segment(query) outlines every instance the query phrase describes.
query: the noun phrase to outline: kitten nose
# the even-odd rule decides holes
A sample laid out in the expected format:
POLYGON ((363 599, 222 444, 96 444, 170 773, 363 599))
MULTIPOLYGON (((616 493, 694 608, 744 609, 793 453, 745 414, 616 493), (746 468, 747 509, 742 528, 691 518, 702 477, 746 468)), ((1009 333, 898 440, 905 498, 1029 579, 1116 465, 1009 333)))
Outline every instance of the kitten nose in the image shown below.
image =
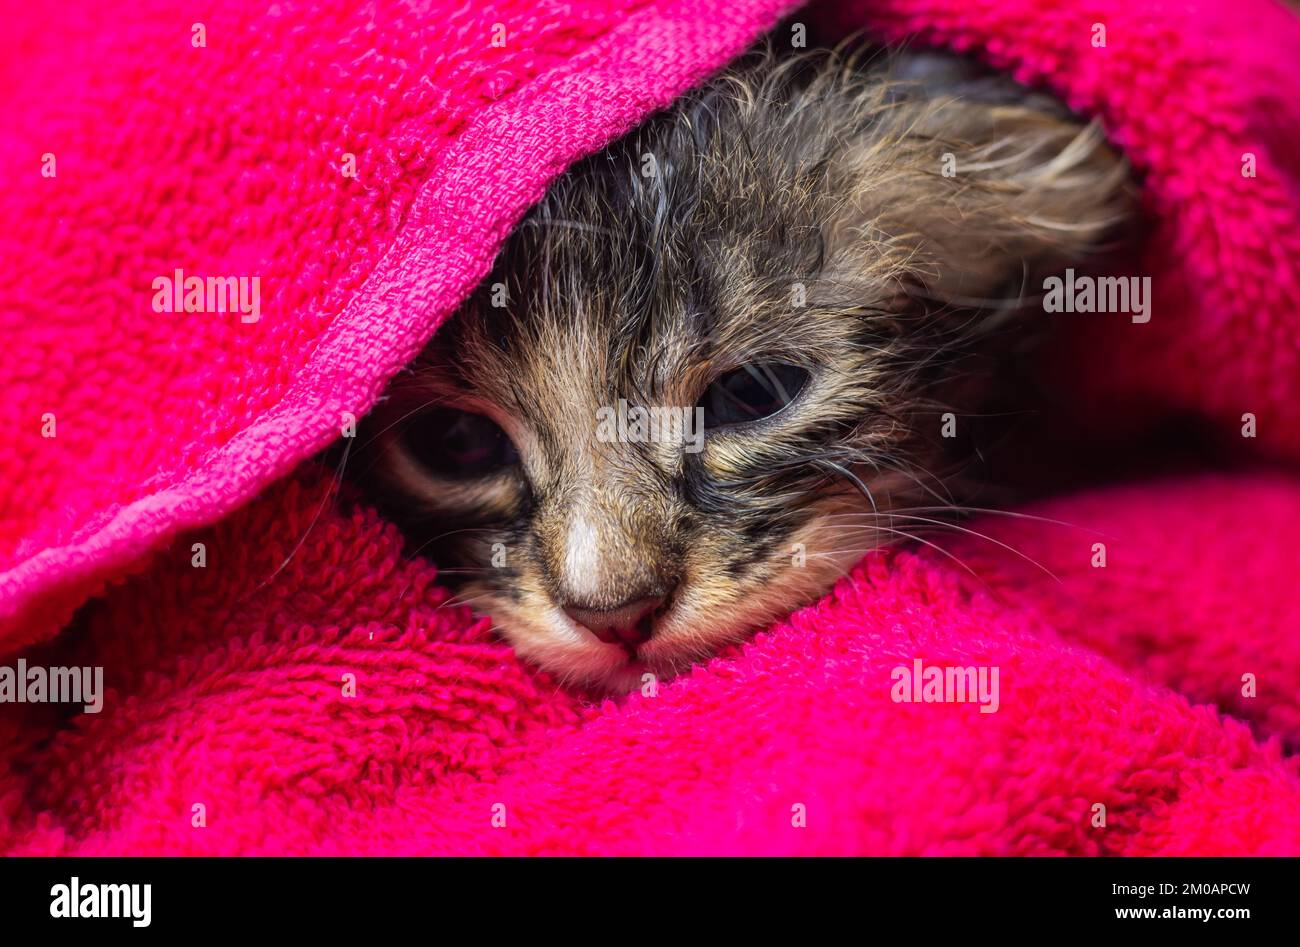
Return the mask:
POLYGON ((651 614, 666 600, 664 595, 650 595, 630 601, 611 609, 592 609, 569 605, 564 605, 564 611, 572 620, 588 629, 602 641, 610 644, 639 645, 648 641, 652 633, 651 614))

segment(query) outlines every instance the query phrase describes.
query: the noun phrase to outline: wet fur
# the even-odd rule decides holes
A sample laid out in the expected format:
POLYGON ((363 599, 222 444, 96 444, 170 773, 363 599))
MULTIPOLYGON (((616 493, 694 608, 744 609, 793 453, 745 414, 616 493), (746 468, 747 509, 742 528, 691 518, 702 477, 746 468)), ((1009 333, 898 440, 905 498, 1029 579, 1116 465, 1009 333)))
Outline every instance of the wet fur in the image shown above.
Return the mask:
POLYGON ((896 538, 885 512, 917 504, 930 473, 946 462, 939 435, 942 411, 975 408, 971 385, 954 381, 954 360, 976 348, 987 327, 1014 311, 1021 289, 1064 265, 1081 266, 1129 211, 1127 170, 1097 132, 1047 100, 944 56, 875 58, 834 51, 785 56, 759 51, 560 178, 510 237, 489 278, 392 389, 370 420, 371 491, 412 536, 412 544, 464 581, 464 599, 486 613, 519 653, 570 681, 621 690, 640 685, 643 672, 668 677, 826 591, 865 551, 896 538), (594 412, 623 398, 635 405, 694 406, 714 378, 756 360, 792 362, 812 372, 812 382, 785 411, 745 428, 708 431, 703 452, 689 455, 677 444, 599 443, 594 412), (435 403, 487 414, 509 434, 523 459, 518 468, 477 481, 433 479, 401 449, 408 420, 435 403), (602 643, 562 613, 566 602, 604 608, 655 591, 671 594, 635 664, 621 647, 602 643), (945 153, 956 161, 956 175, 944 176, 945 153))

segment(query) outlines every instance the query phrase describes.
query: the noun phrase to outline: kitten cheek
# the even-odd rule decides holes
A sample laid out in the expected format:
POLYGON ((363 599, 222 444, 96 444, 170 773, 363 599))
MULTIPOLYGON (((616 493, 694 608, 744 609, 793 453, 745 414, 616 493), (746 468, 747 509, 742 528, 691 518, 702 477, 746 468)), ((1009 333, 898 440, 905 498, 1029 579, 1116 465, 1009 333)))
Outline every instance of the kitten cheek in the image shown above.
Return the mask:
POLYGON ((845 531, 815 518, 764 557, 750 562, 740 581, 718 572, 715 581, 694 582, 652 640, 641 649, 641 656, 648 664, 668 664, 699 661, 802 608, 829 594, 837 580, 851 569, 863 555, 879 545, 868 540, 870 530, 845 531))

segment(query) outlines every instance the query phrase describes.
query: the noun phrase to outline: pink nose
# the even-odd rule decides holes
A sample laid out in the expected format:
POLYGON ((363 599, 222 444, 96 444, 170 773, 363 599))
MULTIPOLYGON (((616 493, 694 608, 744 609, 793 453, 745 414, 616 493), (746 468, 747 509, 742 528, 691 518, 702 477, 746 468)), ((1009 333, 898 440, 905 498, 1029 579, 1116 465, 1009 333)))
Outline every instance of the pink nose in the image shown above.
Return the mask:
POLYGON ((564 606, 564 611, 572 620, 588 629, 603 642, 633 646, 642 644, 649 640, 652 634, 652 613, 664 602, 664 596, 652 595, 630 601, 611 609, 594 609, 568 605, 564 606))

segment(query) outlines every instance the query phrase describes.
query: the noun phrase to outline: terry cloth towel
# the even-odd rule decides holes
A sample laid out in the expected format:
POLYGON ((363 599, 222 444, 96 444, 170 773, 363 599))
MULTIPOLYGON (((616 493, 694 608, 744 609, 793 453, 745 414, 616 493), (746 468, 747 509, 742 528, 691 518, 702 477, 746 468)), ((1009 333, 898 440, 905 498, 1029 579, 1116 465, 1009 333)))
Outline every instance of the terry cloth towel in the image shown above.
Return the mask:
POLYGON ((1011 518, 975 525, 1042 563, 1057 580, 985 540, 950 547, 975 575, 933 551, 873 554, 826 599, 652 695, 591 704, 516 660, 475 615, 446 603, 432 563, 403 561, 396 532, 303 461, 339 437, 484 274, 510 227, 553 177, 720 67, 790 10, 772 0, 375 5, 220 3, 178 16, 169 3, 81 4, 58 25, 27 4, 8 7, 0 66, 4 308, 0 382, 12 422, 0 454, 0 664, 104 666, 103 712, 83 715, 57 704, 0 703, 0 851, 27 852, 1299 853, 1297 605, 1292 573, 1300 536, 1300 292, 1300 104, 1290 95, 1300 54, 1300 21, 1272 0, 999 2, 903 0, 816 4, 795 16, 826 31, 967 51, 1097 117, 1140 174, 1152 233, 1128 272, 1152 277, 1151 322, 1081 316, 1060 320, 1050 370, 1064 420, 1095 442, 1172 417, 1197 417, 1243 459, 1274 467, 1097 489, 1028 511, 1071 526, 1011 518), (897 702, 897 674, 917 663, 998 669, 998 706, 897 702), (156 312, 155 278, 177 274, 245 277, 246 312, 156 312), (92 596, 75 633, 57 634, 92 596), (190 565, 196 542, 208 550, 205 570, 190 565))

